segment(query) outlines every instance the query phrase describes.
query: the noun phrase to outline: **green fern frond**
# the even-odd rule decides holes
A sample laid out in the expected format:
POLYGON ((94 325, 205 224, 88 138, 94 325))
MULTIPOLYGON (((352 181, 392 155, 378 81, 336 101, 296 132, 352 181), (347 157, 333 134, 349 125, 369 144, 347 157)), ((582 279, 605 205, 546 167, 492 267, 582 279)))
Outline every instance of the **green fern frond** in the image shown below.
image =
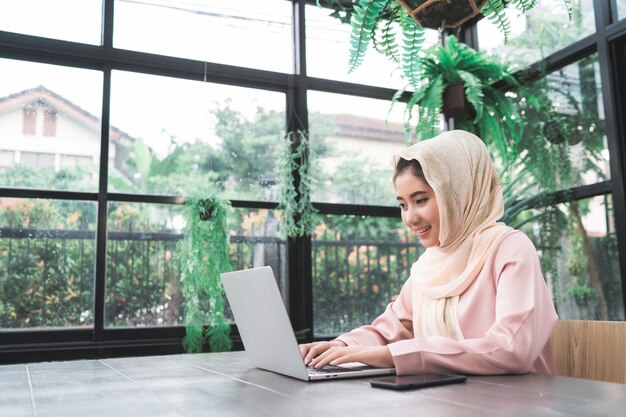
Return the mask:
POLYGON ((507 44, 511 28, 510 22, 504 12, 505 5, 503 0, 487 0, 481 11, 481 13, 493 23, 503 33, 504 37, 504 43, 507 44))
POLYGON ((512 150, 515 150, 517 146, 517 140, 522 137, 523 127, 523 120, 519 111, 519 109, 512 99, 506 96, 506 92, 496 88, 490 87, 484 89, 484 93, 491 106, 499 111, 499 119, 505 130, 508 143, 512 150))
POLYGON ((352 72, 362 64, 366 50, 374 33, 381 14, 387 1, 385 0, 363 0, 357 5, 355 5, 351 20, 350 54, 348 68, 348 72, 352 72))
POLYGON ((438 62, 433 59, 433 56, 427 53, 427 55, 421 58, 420 63, 420 69, 421 73, 420 76, 420 80, 435 78, 436 74, 440 74, 440 68, 438 62))
POLYGON ((479 68, 483 66, 483 61, 485 61, 484 55, 482 52, 478 52, 467 45, 457 40, 456 37, 450 36, 448 42, 452 41, 452 45, 448 47, 454 51, 449 51, 449 53, 453 58, 454 63, 457 68, 471 69, 473 67, 479 68))
POLYGON ((418 109, 418 118, 416 132, 419 140, 421 140, 435 136, 440 133, 439 124, 441 116, 443 85, 442 75, 440 75, 423 86, 420 96, 418 97, 422 99, 416 102, 418 109))
POLYGON ((372 38, 373 46, 378 52, 387 57, 396 64, 400 64, 399 46, 396 40, 395 28, 394 26, 395 22, 392 20, 387 20, 380 30, 380 40, 376 37, 372 38))
POLYGON ((403 40, 402 47, 402 68, 404 76, 413 88, 417 88, 419 80, 420 62, 419 54, 425 37, 424 30, 407 12, 403 12, 401 23, 401 27, 403 40))
POLYGON ((514 105, 512 100, 507 97, 503 91, 491 87, 487 87, 483 89, 485 107, 490 109, 493 114, 485 115, 482 120, 488 127, 487 138, 497 149, 504 161, 509 161, 514 157, 518 139, 522 137, 523 121, 519 113, 518 108, 514 105))
MULTIPOLYGON (((536 6, 537 2, 537 0, 510 0, 510 3, 523 13, 525 13, 529 11, 536 6)), ((566 0, 564 1, 568 1, 570 0, 566 0)))
MULTIPOLYGON (((419 98, 417 93, 413 93, 406 104, 403 116, 403 124, 405 132, 406 145, 409 146, 411 143, 411 138, 413 131, 411 124, 413 117, 413 111, 415 108, 418 98, 419 98)), ((396 92, 392 98, 392 103, 397 102, 403 91, 405 91, 406 87, 404 89, 396 92)))
POLYGON ((396 104, 398 103, 400 98, 404 93, 405 92, 408 85, 406 85, 406 86, 396 91, 393 95, 391 99, 391 103, 388 110, 386 119, 389 119, 388 118, 396 104))
POLYGON ((474 120, 475 124, 483 115, 483 84, 480 78, 470 72, 460 71, 457 73, 462 80, 465 87, 465 94, 469 102, 473 107, 476 114, 474 120))
POLYGON ((186 322, 185 332, 185 336, 182 342, 183 347, 187 353, 198 353, 202 352, 202 342, 204 338, 202 325, 194 325, 186 322))
POLYGON ((510 154, 508 145, 508 141, 502 130, 501 124, 498 121, 495 114, 493 116, 487 115, 479 121, 478 125, 480 132, 480 136, 486 143, 492 147, 494 147, 498 154, 502 156, 506 162, 510 160, 510 154))
POLYGON ((571 0, 563 0, 567 11, 570 22, 572 19, 573 9, 572 7, 571 0))
POLYGON ((493 57, 488 57, 485 53, 480 53, 472 60, 467 62, 462 68, 467 71, 472 73, 481 79, 486 85, 498 81, 503 81, 512 86, 517 86, 519 83, 511 73, 510 69, 506 64, 502 64, 496 61, 493 57))

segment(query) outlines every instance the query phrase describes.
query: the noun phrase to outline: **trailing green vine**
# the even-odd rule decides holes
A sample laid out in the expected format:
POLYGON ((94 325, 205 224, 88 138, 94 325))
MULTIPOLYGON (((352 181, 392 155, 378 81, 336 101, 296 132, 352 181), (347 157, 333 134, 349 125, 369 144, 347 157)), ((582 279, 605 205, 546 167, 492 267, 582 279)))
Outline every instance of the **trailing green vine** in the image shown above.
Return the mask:
POLYGON ((183 346, 188 353, 201 352, 204 341, 208 339, 210 351, 229 351, 232 344, 230 337, 230 325, 224 314, 224 296, 219 273, 231 271, 228 249, 227 214, 230 205, 225 201, 215 197, 205 198, 194 197, 187 200, 184 207, 184 215, 186 223, 183 239, 180 241, 178 251, 181 262, 181 279, 183 283, 183 295, 185 300, 184 321, 186 329, 183 346))
POLYGON ((311 234, 316 221, 317 210, 313 207, 310 193, 312 180, 310 164, 308 134, 299 130, 295 132, 288 132, 285 137, 278 174, 280 187, 280 194, 279 209, 283 210, 283 230, 289 238, 311 234), (294 172, 298 174, 297 178, 292 177, 294 172))

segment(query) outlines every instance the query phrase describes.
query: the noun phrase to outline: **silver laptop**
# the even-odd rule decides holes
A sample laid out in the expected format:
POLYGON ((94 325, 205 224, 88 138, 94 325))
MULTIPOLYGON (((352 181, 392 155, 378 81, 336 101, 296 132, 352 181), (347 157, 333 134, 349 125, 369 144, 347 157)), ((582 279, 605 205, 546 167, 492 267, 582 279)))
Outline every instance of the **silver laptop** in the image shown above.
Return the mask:
POLYGON ((358 363, 352 363, 318 370, 306 367, 301 356, 296 338, 271 267, 266 266, 221 274, 221 279, 246 352, 253 366, 306 381, 394 374, 395 368, 377 368, 358 363))

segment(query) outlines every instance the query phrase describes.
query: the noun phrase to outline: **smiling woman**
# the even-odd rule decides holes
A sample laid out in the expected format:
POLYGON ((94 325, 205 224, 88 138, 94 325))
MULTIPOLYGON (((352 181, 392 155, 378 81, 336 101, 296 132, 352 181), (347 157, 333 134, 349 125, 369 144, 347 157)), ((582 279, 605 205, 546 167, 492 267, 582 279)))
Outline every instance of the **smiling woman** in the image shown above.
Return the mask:
POLYGON ((410 275, 399 295, 373 323, 344 334, 329 342, 319 342, 301 345, 301 352, 306 363, 315 367, 357 361, 380 367, 395 366, 398 375, 426 372, 444 372, 482 374, 523 373, 529 372, 554 373, 554 367, 549 339, 557 316, 540 269, 536 249, 526 235, 497 221, 502 217, 504 205, 500 182, 486 147, 480 139, 470 133, 456 130, 448 132, 404 149, 396 155, 394 178, 396 191, 405 225, 414 232, 427 249, 412 266, 410 275))
POLYGON ((397 199, 401 209, 403 223, 418 236, 422 245, 427 248, 436 246, 440 243, 438 239, 440 226, 439 217, 439 212, 436 198, 433 190, 426 181, 423 171, 419 163, 415 159, 408 161, 404 159, 400 159, 397 164, 394 176, 394 182, 397 194, 397 199))

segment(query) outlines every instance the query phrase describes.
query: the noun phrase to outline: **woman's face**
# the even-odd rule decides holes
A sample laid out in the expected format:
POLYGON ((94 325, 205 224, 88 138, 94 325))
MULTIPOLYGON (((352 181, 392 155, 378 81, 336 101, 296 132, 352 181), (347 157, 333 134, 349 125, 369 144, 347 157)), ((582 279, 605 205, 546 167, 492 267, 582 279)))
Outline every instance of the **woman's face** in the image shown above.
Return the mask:
POLYGON ((395 185, 397 197, 401 210, 402 220, 407 227, 416 233, 422 245, 427 248, 434 247, 439 245, 438 239, 440 226, 439 213, 437 202, 433 190, 426 181, 415 176, 410 168, 401 172, 396 178, 395 185))

